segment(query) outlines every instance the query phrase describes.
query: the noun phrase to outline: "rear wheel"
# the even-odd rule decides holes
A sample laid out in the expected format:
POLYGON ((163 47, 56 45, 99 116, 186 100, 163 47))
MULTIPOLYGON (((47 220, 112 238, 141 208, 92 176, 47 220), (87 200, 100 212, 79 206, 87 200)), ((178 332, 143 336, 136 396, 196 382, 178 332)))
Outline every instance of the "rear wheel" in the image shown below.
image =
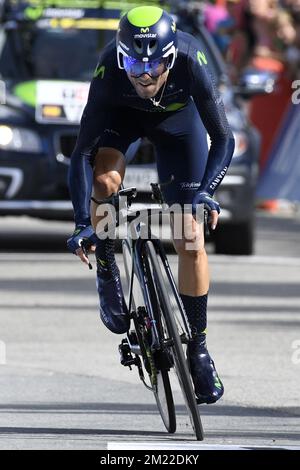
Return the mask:
MULTIPOLYGON (((152 391, 154 395, 161 418, 168 432, 173 434, 176 430, 176 419, 174 403, 169 377, 169 372, 167 367, 157 367, 160 351, 154 353, 151 347, 151 335, 147 334, 147 328, 145 322, 147 323, 147 314, 146 303, 144 297, 145 293, 142 290, 137 276, 135 272, 133 286, 133 293, 131 301, 131 311, 135 312, 133 316, 135 330, 140 348, 140 353, 143 359, 144 367, 149 377, 152 391)), ((129 307, 130 295, 130 287, 132 272, 132 262, 131 249, 128 242, 124 240, 122 246, 125 271, 124 295, 126 303, 129 307)), ((157 300, 154 287, 151 283, 152 279, 148 279, 149 292, 152 305, 155 309, 157 305, 157 300)))
POLYGON ((175 369, 194 431, 196 436, 197 440, 203 440, 203 430, 195 395, 188 367, 187 361, 184 354, 182 342, 187 341, 188 337, 184 318, 180 313, 181 306, 177 302, 178 297, 174 292, 174 286, 167 281, 167 276, 164 276, 160 264, 158 260, 158 256, 152 242, 146 242, 146 252, 149 259, 159 301, 161 307, 162 325, 167 337, 166 342, 169 346, 174 362, 175 369), (172 305, 170 299, 170 292, 173 299, 176 303, 176 308, 172 309, 172 305))

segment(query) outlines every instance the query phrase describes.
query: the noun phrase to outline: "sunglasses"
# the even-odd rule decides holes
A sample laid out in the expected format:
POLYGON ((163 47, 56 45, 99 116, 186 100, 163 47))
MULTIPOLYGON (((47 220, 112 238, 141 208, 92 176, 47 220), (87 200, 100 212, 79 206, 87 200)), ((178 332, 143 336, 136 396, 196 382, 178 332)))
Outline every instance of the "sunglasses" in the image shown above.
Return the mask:
POLYGON ((164 73, 168 68, 168 62, 169 62, 168 58, 162 58, 154 60, 148 62, 144 62, 136 59, 129 56, 124 56, 123 59, 124 67, 125 71, 135 78, 139 78, 142 75, 146 73, 153 78, 156 78, 164 73))

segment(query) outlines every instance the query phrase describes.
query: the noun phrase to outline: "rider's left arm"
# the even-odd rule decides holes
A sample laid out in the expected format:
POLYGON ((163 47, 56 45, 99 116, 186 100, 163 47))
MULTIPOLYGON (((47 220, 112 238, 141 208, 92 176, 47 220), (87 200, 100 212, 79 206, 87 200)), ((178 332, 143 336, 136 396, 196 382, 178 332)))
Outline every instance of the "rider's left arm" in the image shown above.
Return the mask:
POLYGON ((211 142, 205 173, 200 186, 199 190, 207 193, 212 196, 224 177, 230 164, 234 150, 235 143, 233 135, 227 120, 223 103, 214 81, 214 79, 209 69, 209 64, 205 63, 201 59, 199 52, 194 46, 191 46, 188 61, 188 65, 191 88, 191 93, 203 123, 209 135, 211 142))

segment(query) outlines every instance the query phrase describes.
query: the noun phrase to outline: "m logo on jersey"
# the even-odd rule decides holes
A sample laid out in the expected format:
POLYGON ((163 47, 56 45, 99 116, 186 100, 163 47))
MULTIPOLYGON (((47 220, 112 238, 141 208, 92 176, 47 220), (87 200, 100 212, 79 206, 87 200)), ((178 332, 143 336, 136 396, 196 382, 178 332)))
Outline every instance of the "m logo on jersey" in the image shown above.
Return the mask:
POLYGON ((150 30, 147 26, 147 28, 141 28, 140 32, 141 30, 141 33, 144 33, 145 34, 150 32, 150 30))
POLYGON ((93 77, 96 78, 100 75, 102 80, 104 78, 105 70, 105 66, 103 65, 101 66, 100 64, 96 67, 93 77))
POLYGON ((201 66, 204 64, 207 65, 207 59, 205 53, 201 51, 197 51, 197 58, 201 66))

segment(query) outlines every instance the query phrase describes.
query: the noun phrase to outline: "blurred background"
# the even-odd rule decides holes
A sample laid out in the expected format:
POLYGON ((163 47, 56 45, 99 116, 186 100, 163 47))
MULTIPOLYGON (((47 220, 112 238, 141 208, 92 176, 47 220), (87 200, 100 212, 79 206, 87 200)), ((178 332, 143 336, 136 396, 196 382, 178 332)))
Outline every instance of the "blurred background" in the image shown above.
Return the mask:
MULTIPOLYGON (((80 117, 87 98, 88 89, 101 48, 114 37, 120 16, 128 9, 138 4, 160 4, 174 15, 179 27, 197 37, 204 56, 216 78, 236 141, 236 149, 230 170, 216 196, 223 208, 218 229, 211 240, 216 253, 243 255, 254 254, 257 215, 264 211, 268 214, 288 213, 293 216, 299 214, 299 186, 300 166, 298 153, 300 134, 300 116, 299 112, 300 86, 298 79, 300 63, 300 0, 241 0, 140 2, 136 1, 118 2, 99 0, 82 1, 58 0, 29 1, 1 0, 0 52, 0 99, 2 103, 0 110, 0 214, 3 227, 9 229, 7 216, 28 216, 46 220, 72 220, 72 208, 66 183, 70 157, 76 141, 80 117)), ((149 182, 157 178, 155 166, 155 150, 147 139, 142 139, 127 171, 125 184, 137 186, 139 193, 138 203, 149 203, 149 182)))
MULTIPOLYGON (((212 279, 208 307, 208 343, 226 390, 224 398, 214 407, 200 407, 208 444, 255 444, 269 446, 299 444, 300 337, 299 332, 300 310, 300 205, 300 0, 236 0, 155 2, 104 0, 0 0, 0 422, 0 448, 65 448, 69 449, 106 448, 107 441, 158 441, 174 445, 194 440, 178 386, 174 385, 179 429, 174 437, 164 434, 151 393, 145 391, 136 374, 119 365, 118 352, 119 337, 108 332, 99 320, 94 273, 66 250, 66 240, 73 231, 72 207, 67 186, 67 173, 89 87, 101 49, 115 36, 120 16, 132 7, 142 4, 160 4, 171 12, 182 30, 188 31, 198 39, 201 61, 211 67, 237 144, 230 169, 216 195, 222 207, 218 228, 207 244, 212 279)), ((150 204, 149 183, 156 181, 155 151, 149 141, 142 139, 127 168, 125 185, 136 186, 139 192, 136 206, 150 204)), ((170 265, 176 278, 177 258, 170 253, 170 265)), ((122 258, 119 252, 117 258, 123 278, 122 258)), ((166 228, 164 239, 170 243, 170 234, 166 228)))

